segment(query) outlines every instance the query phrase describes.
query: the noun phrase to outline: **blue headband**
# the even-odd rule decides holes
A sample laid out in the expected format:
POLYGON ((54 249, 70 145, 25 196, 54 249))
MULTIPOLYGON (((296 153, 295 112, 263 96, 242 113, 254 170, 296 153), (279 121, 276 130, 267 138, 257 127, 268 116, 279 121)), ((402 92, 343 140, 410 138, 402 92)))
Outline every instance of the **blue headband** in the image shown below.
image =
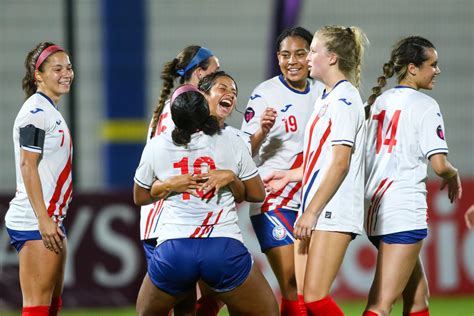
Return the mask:
POLYGON ((183 69, 181 69, 177 70, 177 74, 182 77, 184 77, 185 73, 189 70, 198 65, 203 61, 208 59, 209 57, 213 56, 213 54, 208 48, 202 47, 197 51, 197 52, 188 65, 183 69))

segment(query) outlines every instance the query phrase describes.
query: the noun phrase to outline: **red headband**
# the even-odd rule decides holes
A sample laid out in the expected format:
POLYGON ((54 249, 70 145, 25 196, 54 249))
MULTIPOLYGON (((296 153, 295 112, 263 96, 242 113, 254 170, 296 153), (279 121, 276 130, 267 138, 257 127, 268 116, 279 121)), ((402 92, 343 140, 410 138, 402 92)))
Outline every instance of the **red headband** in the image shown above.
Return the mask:
POLYGON ((52 54, 58 51, 64 51, 64 49, 59 46, 55 45, 51 45, 42 51, 42 52, 38 58, 35 65, 35 70, 38 70, 42 63, 52 54))
POLYGON ((173 93, 171 97, 170 104, 173 104, 174 100, 180 95, 186 92, 193 91, 200 93, 202 92, 199 90, 194 86, 190 84, 184 84, 177 88, 173 93))

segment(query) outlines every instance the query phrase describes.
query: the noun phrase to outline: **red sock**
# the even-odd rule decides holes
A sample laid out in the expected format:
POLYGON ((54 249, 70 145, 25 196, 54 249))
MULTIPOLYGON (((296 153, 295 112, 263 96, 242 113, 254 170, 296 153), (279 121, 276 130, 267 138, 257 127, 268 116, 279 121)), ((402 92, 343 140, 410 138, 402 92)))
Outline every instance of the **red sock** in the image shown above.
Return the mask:
POLYGON ((280 316, 300 316, 300 308, 299 303, 296 299, 295 301, 289 300, 282 298, 281 301, 280 312, 280 316))
POLYGON ((196 306, 196 316, 217 316, 219 312, 220 308, 219 304, 215 298, 211 296, 203 296, 197 301, 196 306))
POLYGON ((305 303, 309 316, 313 315, 316 316, 344 316, 343 312, 333 299, 329 296, 328 296, 320 300, 308 303, 305 303))
POLYGON ((429 314, 429 310, 427 307, 426 309, 421 311, 415 312, 411 312, 405 315, 412 316, 427 316, 431 315, 429 314))
POLYGON ((49 306, 33 306, 29 307, 23 307, 22 312, 22 316, 48 316, 49 306))
POLYGON ((52 298, 51 304, 49 310, 49 316, 58 316, 60 309, 61 311, 62 303, 62 298, 60 297, 56 298, 52 298))
POLYGON ((300 310, 300 316, 307 316, 307 310, 304 301, 304 296, 299 294, 298 295, 298 299, 300 310))
POLYGON ((363 314, 363 316, 378 316, 378 313, 377 313, 370 311, 365 311, 363 314))

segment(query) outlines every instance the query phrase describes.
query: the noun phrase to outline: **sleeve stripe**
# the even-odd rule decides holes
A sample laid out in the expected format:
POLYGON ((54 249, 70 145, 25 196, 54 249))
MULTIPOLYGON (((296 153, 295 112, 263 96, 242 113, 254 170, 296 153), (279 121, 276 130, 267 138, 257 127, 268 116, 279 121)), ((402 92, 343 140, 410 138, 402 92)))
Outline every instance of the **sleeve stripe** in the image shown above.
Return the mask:
POLYGON ((142 182, 135 177, 134 178, 135 183, 138 183, 136 184, 146 189, 151 189, 151 185, 148 185, 142 182))
POLYGON ((42 153, 42 149, 41 147, 31 146, 22 145, 21 147, 22 149, 30 152, 41 153, 42 153))
POLYGON ((439 153, 448 153, 448 148, 435 148, 437 149, 433 149, 427 152, 425 156, 428 158, 433 155, 439 153))
POLYGON ((247 176, 243 177, 239 180, 244 181, 245 181, 252 178, 257 174, 258 174, 258 170, 257 168, 254 172, 247 176))
POLYGON ((353 144, 354 142, 350 140, 333 140, 331 141, 332 143, 345 142, 353 144))

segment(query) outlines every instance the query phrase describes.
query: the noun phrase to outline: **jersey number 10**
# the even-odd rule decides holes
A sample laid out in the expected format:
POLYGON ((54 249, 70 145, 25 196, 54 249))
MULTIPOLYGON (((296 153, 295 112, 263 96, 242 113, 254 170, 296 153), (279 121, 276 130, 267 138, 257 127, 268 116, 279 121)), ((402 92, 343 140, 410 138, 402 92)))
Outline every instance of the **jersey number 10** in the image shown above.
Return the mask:
MULTIPOLYGON (((197 175, 202 173, 203 165, 207 166, 207 172, 211 171, 216 169, 215 163, 212 158, 207 156, 202 156, 204 157, 199 157, 194 161, 193 166, 193 174, 197 175)), ((181 174, 189 174, 189 158, 184 156, 180 161, 173 164, 173 167, 181 170, 181 174)), ((185 191, 182 195, 184 200, 190 200, 190 194, 185 191)), ((205 196, 202 190, 196 190, 196 192, 201 198, 205 196)), ((210 198, 207 195, 206 198, 210 198)))
POLYGON ((386 111, 382 110, 381 112, 372 116, 374 120, 378 121, 377 132, 376 152, 378 155, 382 147, 382 143, 389 146, 388 149, 388 153, 391 153, 393 148, 397 144, 397 140, 395 139, 401 110, 396 110, 393 115, 383 136, 383 127, 385 116, 386 111))

